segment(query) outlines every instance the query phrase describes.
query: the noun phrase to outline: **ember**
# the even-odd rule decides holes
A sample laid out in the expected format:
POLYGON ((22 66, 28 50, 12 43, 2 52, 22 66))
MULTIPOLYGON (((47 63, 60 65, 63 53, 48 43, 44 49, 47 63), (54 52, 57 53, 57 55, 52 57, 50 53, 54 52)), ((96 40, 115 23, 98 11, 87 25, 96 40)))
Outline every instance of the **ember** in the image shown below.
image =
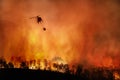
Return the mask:
POLYGON ((114 79, 116 80, 120 80, 120 72, 115 71, 113 74, 114 75, 114 79))

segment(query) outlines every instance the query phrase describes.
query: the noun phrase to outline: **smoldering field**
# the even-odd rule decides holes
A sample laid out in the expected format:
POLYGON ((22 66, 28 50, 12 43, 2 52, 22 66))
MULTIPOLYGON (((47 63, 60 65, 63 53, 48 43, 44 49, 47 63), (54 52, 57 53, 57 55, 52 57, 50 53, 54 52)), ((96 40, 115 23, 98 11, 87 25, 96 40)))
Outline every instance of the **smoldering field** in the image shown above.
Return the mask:
POLYGON ((81 64, 89 66, 93 65, 96 66, 115 67, 119 67, 120 65, 120 22, 119 24, 120 18, 120 1, 118 0, 33 0, 19 0, 21 1, 15 0, 0 0, 0 11, 1 9, 0 16, 0 57, 4 57, 7 61, 11 61, 11 57, 15 57, 19 56, 20 57, 24 60, 37 59, 46 59, 51 60, 55 57, 61 57, 66 63, 70 64, 77 65, 81 64), (33 17, 38 15, 40 15, 43 19, 43 23, 41 24, 37 24, 35 19, 30 19, 30 17, 33 17), (42 29, 43 25, 48 30, 44 31, 42 29))

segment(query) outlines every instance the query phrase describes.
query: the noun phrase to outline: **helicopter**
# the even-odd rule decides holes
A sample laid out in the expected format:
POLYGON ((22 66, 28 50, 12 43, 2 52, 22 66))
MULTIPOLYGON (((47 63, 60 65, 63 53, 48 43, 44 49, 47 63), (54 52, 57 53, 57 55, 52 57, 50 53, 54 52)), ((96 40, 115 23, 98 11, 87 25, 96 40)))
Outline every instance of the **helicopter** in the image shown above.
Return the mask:
MULTIPOLYGON (((35 18, 38 24, 41 23, 42 25, 43 20, 40 16, 37 16, 29 18, 31 19, 35 18)), ((43 27, 43 30, 46 31, 46 29, 47 28, 43 27)))

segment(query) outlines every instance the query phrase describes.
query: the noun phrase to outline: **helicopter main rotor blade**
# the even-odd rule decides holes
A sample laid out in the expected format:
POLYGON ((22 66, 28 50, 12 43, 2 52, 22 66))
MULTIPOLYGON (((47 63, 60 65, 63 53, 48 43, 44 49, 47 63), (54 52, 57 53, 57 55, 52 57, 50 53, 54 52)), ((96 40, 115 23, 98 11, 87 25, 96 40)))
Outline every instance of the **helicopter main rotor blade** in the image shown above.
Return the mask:
POLYGON ((29 19, 37 18, 37 16, 33 17, 32 17, 29 19))

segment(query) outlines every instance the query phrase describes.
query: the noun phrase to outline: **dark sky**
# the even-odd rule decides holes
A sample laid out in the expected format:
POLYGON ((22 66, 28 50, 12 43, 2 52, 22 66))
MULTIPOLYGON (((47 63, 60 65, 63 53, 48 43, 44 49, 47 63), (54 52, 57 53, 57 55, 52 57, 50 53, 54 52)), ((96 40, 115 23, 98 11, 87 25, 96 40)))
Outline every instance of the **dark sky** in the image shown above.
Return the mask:
POLYGON ((0 0, 0 56, 5 58, 9 60, 11 56, 22 56, 22 58, 26 59, 37 58, 35 59, 42 58, 47 58, 51 60, 52 59, 57 56, 61 57, 64 60, 68 63, 73 64, 78 64, 83 63, 81 64, 100 65, 109 66, 114 65, 118 65, 120 60, 120 1, 118 0, 0 0), (36 16, 39 15, 43 18, 43 23, 41 24, 37 24, 35 19, 29 19, 32 17, 36 16), (47 30, 45 31, 42 30, 42 27, 46 27, 47 30))

